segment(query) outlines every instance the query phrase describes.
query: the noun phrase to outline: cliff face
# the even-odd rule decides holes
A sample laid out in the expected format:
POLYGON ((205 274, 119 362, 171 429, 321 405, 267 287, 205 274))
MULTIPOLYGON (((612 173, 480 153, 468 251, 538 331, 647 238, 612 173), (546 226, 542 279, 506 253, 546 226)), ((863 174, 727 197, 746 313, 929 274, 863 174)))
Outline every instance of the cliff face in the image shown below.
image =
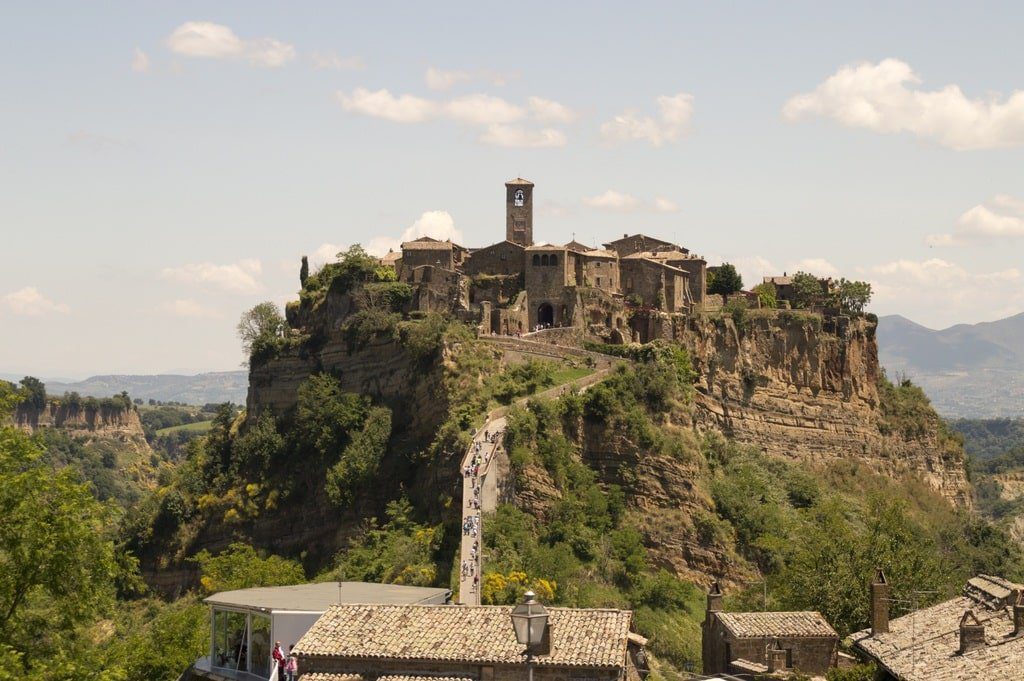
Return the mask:
POLYGON ((768 454, 816 464, 853 458, 886 475, 912 474, 921 478, 957 506, 969 506, 971 497, 962 454, 952 454, 940 444, 938 418, 921 434, 909 437, 896 433, 883 434, 878 385, 880 376, 874 322, 856 319, 822 331, 820 321, 795 315, 782 315, 771 318, 752 318, 737 326, 733 319, 692 319, 671 328, 672 337, 690 349, 698 380, 695 419, 698 427, 718 430, 732 439, 759 447, 768 454))
POLYGON ((41 410, 23 403, 17 407, 14 416, 15 426, 32 431, 41 428, 56 428, 65 430, 74 435, 91 435, 144 437, 142 425, 137 411, 133 408, 126 408, 101 406, 93 407, 83 404, 71 404, 64 402, 49 402, 41 410))
POLYGON ((429 437, 442 420, 447 409, 442 383, 443 366, 425 367, 411 356, 399 342, 389 337, 377 337, 369 340, 365 347, 351 353, 340 333, 333 333, 319 350, 292 349, 250 370, 247 410, 250 419, 269 408, 275 415, 284 415, 296 405, 299 386, 314 373, 327 372, 338 378, 344 391, 371 396, 392 409, 394 422, 403 424, 404 429, 422 437, 429 437))

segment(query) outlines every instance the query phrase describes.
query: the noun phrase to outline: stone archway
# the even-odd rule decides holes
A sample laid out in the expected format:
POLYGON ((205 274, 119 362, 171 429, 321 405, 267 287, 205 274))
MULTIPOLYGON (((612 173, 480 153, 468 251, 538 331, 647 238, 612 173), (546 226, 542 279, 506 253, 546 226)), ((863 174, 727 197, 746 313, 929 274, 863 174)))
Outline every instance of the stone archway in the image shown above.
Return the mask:
POLYGON ((537 321, 539 325, 546 326, 553 326, 554 322, 554 309, 550 303, 543 303, 538 307, 537 316, 537 321))

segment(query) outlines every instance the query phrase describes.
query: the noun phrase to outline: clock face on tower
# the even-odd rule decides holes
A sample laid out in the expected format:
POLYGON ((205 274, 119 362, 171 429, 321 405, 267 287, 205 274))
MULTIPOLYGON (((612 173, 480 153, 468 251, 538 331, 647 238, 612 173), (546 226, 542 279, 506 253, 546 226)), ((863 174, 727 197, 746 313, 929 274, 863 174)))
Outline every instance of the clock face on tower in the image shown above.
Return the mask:
POLYGON ((520 189, 515 191, 514 198, 514 205, 517 207, 522 207, 524 204, 524 193, 522 189, 520 189))

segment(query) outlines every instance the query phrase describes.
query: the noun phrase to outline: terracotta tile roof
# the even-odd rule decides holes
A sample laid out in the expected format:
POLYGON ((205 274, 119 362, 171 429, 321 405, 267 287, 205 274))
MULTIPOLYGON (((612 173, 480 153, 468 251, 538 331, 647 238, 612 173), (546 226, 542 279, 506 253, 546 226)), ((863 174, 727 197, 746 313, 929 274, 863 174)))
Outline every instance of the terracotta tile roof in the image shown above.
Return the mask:
POLYGON ((719 621, 737 638, 769 637, 838 637, 838 635, 820 613, 811 611, 799 612, 718 612, 719 621))
POLYGON ((378 677, 376 681, 466 681, 471 677, 442 676, 444 677, 411 675, 388 675, 378 677))
POLYGON ((870 629, 860 631, 849 637, 855 647, 873 658, 898 678, 909 681, 990 681, 1019 678, 1024 667, 1024 637, 1012 638, 1012 597, 1020 590, 1020 586, 995 577, 979 575, 965 585, 963 595, 891 620, 888 633, 872 635, 870 629), (985 628, 986 646, 960 655, 960 621, 969 610, 985 628))
MULTIPOLYGON (((498 664, 523 664, 523 647, 516 642, 510 619, 511 606, 433 606, 337 605, 327 611, 295 645, 295 653, 300 657, 326 657, 348 659, 388 659, 498 664)), ((549 608, 551 642, 549 654, 536 657, 538 665, 601 668, 617 668, 623 666, 632 614, 628 611, 587 609, 549 608)))
POLYGON ((594 250, 593 248, 576 240, 572 240, 564 245, 565 248, 577 252, 584 252, 594 250))
POLYGON ((613 259, 618 257, 616 253, 607 250, 601 249, 593 249, 595 250, 590 250, 583 253, 585 257, 601 258, 606 259, 613 259))
POLYGON ((299 681, 367 681, 361 674, 349 673, 309 673, 299 675, 299 681))
POLYGON ((510 180, 505 183, 507 185, 513 185, 534 186, 534 183, 528 180, 518 177, 516 179, 510 180))
POLYGON ((453 244, 447 241, 440 241, 432 240, 426 241, 414 240, 416 241, 403 242, 401 245, 402 250, 452 250, 453 244))

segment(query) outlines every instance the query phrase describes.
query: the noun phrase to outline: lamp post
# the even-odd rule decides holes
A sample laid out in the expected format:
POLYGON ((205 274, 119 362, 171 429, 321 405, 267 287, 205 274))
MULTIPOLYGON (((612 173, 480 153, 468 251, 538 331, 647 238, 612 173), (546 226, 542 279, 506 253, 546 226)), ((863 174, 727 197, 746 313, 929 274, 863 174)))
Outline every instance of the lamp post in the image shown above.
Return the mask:
POLYGON ((546 608, 535 599, 535 594, 531 591, 527 591, 524 595, 524 600, 513 608, 511 618, 516 638, 518 643, 526 646, 525 654, 528 671, 528 681, 533 681, 533 654, 539 650, 543 643, 547 629, 549 616, 546 608))

